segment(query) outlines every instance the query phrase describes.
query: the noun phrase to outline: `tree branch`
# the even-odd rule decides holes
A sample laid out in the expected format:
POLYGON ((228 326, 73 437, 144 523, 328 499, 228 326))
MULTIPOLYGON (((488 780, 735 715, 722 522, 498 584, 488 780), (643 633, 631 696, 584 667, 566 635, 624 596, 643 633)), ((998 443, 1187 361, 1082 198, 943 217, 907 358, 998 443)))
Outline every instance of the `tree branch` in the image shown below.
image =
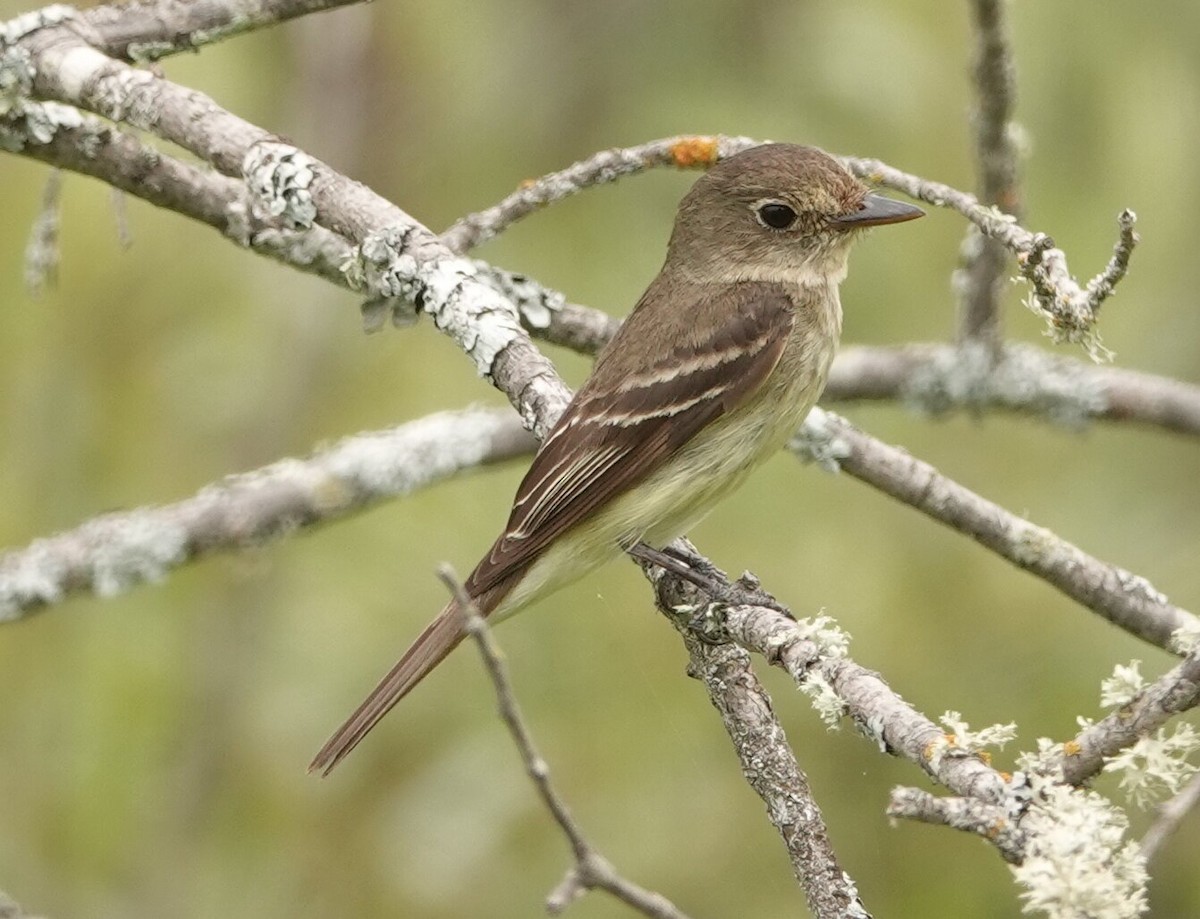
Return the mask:
POLYGON ((539 796, 569 842, 576 864, 547 900, 547 911, 552 915, 559 915, 576 899, 588 890, 600 888, 645 915, 659 919, 687 919, 686 915, 660 894, 644 889, 620 876, 612 866, 584 837, 582 830, 550 780, 549 767, 537 749, 509 681, 503 655, 488 626, 451 567, 444 564, 439 571, 439 577, 457 599, 464 615, 466 632, 475 641, 496 694, 499 712, 539 796))
MULTIPOLYGON (((1005 18, 1005 0, 971 0, 970 6, 977 43, 972 74, 977 99, 974 114, 976 169, 981 203, 995 206, 1019 219, 1018 153, 1011 119, 1015 101, 1015 70, 1005 18)), ((964 264, 954 275, 953 284, 958 295, 960 316, 960 343, 979 342, 993 354, 1000 344, 1000 299, 1008 256, 1003 245, 972 230, 963 242, 964 264)))
POLYGON ((1187 815, 1200 806, 1200 773, 1197 773, 1181 791, 1163 804, 1160 808, 1158 817, 1140 841, 1140 847, 1143 858, 1151 863, 1166 841, 1178 828, 1187 815))
POLYGON ((822 402, 827 403, 898 399, 921 411, 938 417, 960 408, 976 413, 998 409, 1013 411, 1072 427, 1081 427, 1091 420, 1134 422, 1194 436, 1200 435, 1200 386, 1165 377, 1116 367, 1093 365, 1024 344, 1006 343, 994 360, 980 356, 974 348, 927 343, 892 346, 849 346, 834 362, 822 402))
MULTIPOLYGON (((643 560, 638 563, 654 586, 657 606, 679 631, 689 655, 689 675, 703 683, 737 753, 744 777, 766 806, 767 814, 785 844, 794 874, 805 893, 807 904, 817 919, 870 918, 848 873, 839 865, 818 805, 774 712, 770 698, 750 666, 749 654, 736 644, 712 644, 696 630, 691 612, 706 607, 711 598, 689 581, 643 560)), ((740 588, 706 560, 693 557, 692 561, 703 566, 705 576, 720 581, 722 595, 735 594, 740 588)), ((684 550, 695 557, 692 545, 681 539, 684 550)), ((768 611, 790 623, 796 623, 775 609, 768 611)))
POLYGON ((1189 657, 1140 691, 1133 700, 1083 730, 1072 740, 1062 746, 1062 767, 1064 779, 1071 784, 1079 785, 1097 775, 1103 768, 1105 758, 1113 756, 1166 723, 1171 717, 1200 705, 1200 653, 1193 652, 1189 657))
POLYGON ((1174 605, 1145 579, 1094 558, 1048 530, 1030 523, 967 489, 906 452, 870 437, 837 415, 814 408, 790 448, 802 458, 842 470, 979 542, 1020 568, 1041 577, 1068 596, 1126 631, 1165 649, 1177 628, 1196 622, 1193 614, 1174 605))
POLYGON ((101 515, 72 530, 34 541, 25 548, 0 554, 0 621, 15 620, 86 589, 105 597, 166 576, 173 568, 215 552, 251 548, 299 529, 334 520, 388 498, 406 494, 460 472, 529 452, 534 442, 511 413, 472 409, 433 415, 389 430, 349 437, 305 460, 289 459, 209 485, 190 498, 168 505, 101 515))
POLYGON ((975 799, 957 796, 939 797, 920 789, 908 787, 900 787, 893 790, 887 808, 887 815, 892 818, 913 820, 929 824, 945 826, 977 835, 994 845, 1008 863, 1019 864, 1025 852, 1026 837, 1004 807, 985 803, 975 799))
POLYGON ((86 27, 88 42, 109 56, 136 63, 150 62, 181 52, 193 52, 205 45, 313 13, 359 3, 363 0, 208 0, 200 4, 192 0, 139 0, 131 3, 102 5, 76 13, 80 23, 86 27))

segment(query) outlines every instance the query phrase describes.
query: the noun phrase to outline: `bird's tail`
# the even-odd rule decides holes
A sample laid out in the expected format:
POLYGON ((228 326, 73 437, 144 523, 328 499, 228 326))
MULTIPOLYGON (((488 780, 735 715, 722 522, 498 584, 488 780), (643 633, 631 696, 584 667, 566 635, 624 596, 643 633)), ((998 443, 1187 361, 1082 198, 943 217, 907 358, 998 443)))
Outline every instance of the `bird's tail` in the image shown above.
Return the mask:
POLYGON ((318 752, 309 767, 309 771, 327 775, 376 725, 385 715, 459 644, 465 636, 463 614, 456 600, 452 600, 424 630, 376 687, 318 752))

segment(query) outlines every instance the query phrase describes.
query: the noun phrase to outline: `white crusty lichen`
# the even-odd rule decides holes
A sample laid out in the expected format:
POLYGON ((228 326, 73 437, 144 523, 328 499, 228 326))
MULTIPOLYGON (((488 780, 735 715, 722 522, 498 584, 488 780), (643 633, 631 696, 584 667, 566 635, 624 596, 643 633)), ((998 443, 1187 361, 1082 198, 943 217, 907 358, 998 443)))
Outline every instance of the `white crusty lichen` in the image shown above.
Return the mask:
POLYGON ((1104 771, 1120 775, 1120 786, 1134 804, 1142 809, 1163 797, 1177 793, 1199 768, 1187 758, 1200 748, 1200 740, 1195 729, 1189 723, 1179 723, 1170 734, 1167 728, 1161 728, 1152 736, 1143 737, 1126 750, 1106 759, 1104 771))
POLYGON ((486 459, 495 435, 503 429, 508 420, 502 415, 484 408, 469 409, 435 414, 386 431, 359 435, 340 441, 321 456, 321 467, 338 480, 352 484, 356 493, 365 492, 371 498, 404 495, 461 470, 475 468, 486 459))
POLYGON ((1112 676, 1101 681, 1101 706, 1106 708, 1123 706, 1131 702, 1145 686, 1145 680, 1139 671, 1141 660, 1135 659, 1126 665, 1119 664, 1115 665, 1112 676))
POLYGON ((479 373, 490 376, 496 356, 514 340, 525 335, 510 302, 479 277, 479 269, 470 260, 435 249, 433 236, 421 226, 413 224, 388 227, 368 235, 341 268, 352 288, 372 295, 364 321, 369 325, 377 325, 390 309, 393 321, 402 324, 412 320, 408 306, 431 315, 437 327, 451 336, 474 360, 479 373), (409 249, 422 246, 424 257, 416 258, 409 249))
POLYGON ((851 636, 839 624, 834 618, 825 615, 796 620, 793 624, 794 631, 802 638, 816 644, 823 659, 843 659, 847 654, 851 636))
POLYGON ((846 703, 839 697, 829 682, 819 672, 811 671, 800 685, 801 690, 809 699, 822 722, 831 729, 840 727, 840 721, 847 709, 846 703))
POLYGON ((0 117, 8 117, 22 108, 29 96, 36 71, 29 52, 21 47, 6 47, 0 43, 0 117))
POLYGON ((79 14, 74 7, 64 4, 52 4, 33 11, 24 13, 4 22, 0 23, 0 47, 14 43, 38 30, 76 18, 79 14))
POLYGON ((501 270, 481 260, 471 260, 479 273, 480 280, 492 287, 514 304, 529 327, 533 329, 545 329, 551 324, 554 314, 561 311, 566 303, 566 297, 560 292, 547 289, 524 275, 501 270))
POLYGON ((265 220, 278 219, 291 229, 308 229, 315 221, 317 210, 309 189, 315 176, 314 160, 297 148, 277 143, 260 143, 252 146, 243 160, 243 176, 252 197, 255 216, 265 220))
POLYGON ((151 509, 97 518, 66 537, 52 537, 36 541, 24 550, 0 561, 0 620, 18 618, 28 606, 59 601, 75 581, 83 580, 99 596, 111 596, 142 583, 159 581, 188 554, 188 535, 184 528, 151 509))
POLYGON ((9 111, 7 117, 0 118, 0 150, 18 153, 31 143, 43 145, 52 142, 61 128, 72 129, 88 127, 88 131, 79 137, 80 148, 87 155, 91 155, 92 148, 99 140, 99 136, 91 131, 92 123, 85 119, 80 111, 70 106, 52 102, 38 103, 27 102, 18 108, 9 111))
POLYGON ((1027 345, 1006 344, 999 361, 989 346, 979 343, 965 343, 959 347, 936 352, 929 361, 918 368, 904 387, 902 397, 909 406, 928 415, 938 416, 960 408, 979 410, 997 405, 1017 410, 1033 412, 1054 422, 1074 429, 1081 428, 1107 407, 1108 400, 1101 383, 1081 365, 1062 360, 1027 345))
POLYGON ((1015 723, 993 725, 977 730, 971 730, 968 724, 957 711, 947 711, 938 719, 948 731, 936 739, 928 746, 926 753, 930 763, 936 770, 945 756, 958 757, 981 754, 989 747, 1002 748, 1016 737, 1017 727, 1015 723))
POLYGON ((1182 655, 1190 655, 1200 651, 1200 620, 1193 619, 1178 628, 1171 634, 1168 644, 1169 650, 1182 655))
POLYGON ((1015 879, 1022 887, 1023 913, 1041 913, 1051 919, 1134 919, 1145 912, 1147 875, 1144 860, 1135 842, 1124 839, 1129 824, 1126 815, 1100 794, 1063 784, 1061 770, 1061 746, 1041 738, 1038 752, 1019 758, 1020 771, 1012 779, 1015 810, 1022 812, 1020 826, 1027 840, 1023 863, 1011 868, 1015 879))
POLYGON ((799 457, 802 461, 814 463, 827 472, 834 473, 840 472, 840 462, 851 454, 850 444, 834 432, 833 416, 821 409, 814 407, 805 419, 799 430, 788 444, 788 449, 799 457))

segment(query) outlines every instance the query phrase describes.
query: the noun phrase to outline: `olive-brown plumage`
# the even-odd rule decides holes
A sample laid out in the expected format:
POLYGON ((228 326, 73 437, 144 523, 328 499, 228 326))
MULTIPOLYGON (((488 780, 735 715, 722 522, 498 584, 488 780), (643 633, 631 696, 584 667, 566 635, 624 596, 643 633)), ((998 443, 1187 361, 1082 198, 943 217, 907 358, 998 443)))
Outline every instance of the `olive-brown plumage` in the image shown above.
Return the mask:
MULTIPOLYGON (((595 368, 543 442, 517 492, 506 528, 466 581, 466 591, 484 616, 502 619, 641 541, 660 546, 685 532, 794 433, 822 390, 842 326, 838 289, 856 229, 918 218, 920 209, 872 194, 834 159, 814 148, 772 143, 724 159, 699 179, 681 202, 662 269, 596 362, 595 368)), ((464 638, 461 610, 451 601, 317 755, 310 768, 327 773, 464 638)))

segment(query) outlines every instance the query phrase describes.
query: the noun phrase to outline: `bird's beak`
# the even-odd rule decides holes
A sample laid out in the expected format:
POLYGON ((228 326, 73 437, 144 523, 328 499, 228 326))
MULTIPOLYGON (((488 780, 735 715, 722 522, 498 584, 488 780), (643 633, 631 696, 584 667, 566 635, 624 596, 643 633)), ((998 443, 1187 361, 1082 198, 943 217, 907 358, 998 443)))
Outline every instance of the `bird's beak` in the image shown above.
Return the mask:
POLYGON ((832 226, 850 229, 856 229, 903 222, 915 219, 924 215, 924 211, 916 206, 875 194, 867 194, 859 210, 834 218, 830 222, 832 226))

